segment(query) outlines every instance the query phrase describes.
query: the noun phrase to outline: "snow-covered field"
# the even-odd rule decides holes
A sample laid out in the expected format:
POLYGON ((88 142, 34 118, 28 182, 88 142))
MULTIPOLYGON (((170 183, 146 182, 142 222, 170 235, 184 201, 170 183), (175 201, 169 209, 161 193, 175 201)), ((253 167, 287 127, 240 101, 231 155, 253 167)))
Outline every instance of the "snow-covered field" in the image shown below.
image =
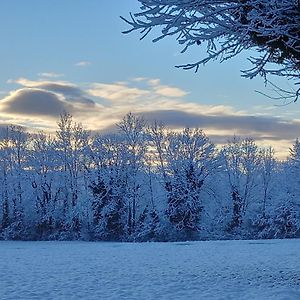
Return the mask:
POLYGON ((135 244, 127 243, 52 242, 0 242, 0 299, 31 299, 160 299, 279 299, 300 299, 300 240, 277 240, 261 241, 222 241, 200 242, 156 243, 135 244))

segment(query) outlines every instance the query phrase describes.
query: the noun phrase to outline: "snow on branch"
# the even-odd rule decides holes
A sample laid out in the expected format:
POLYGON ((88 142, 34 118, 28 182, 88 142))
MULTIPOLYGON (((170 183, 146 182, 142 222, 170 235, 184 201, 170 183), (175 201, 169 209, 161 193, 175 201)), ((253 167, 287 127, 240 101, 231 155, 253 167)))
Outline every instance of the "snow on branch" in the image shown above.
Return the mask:
POLYGON ((197 72, 200 66, 212 60, 218 59, 222 62, 235 56, 244 50, 257 49, 258 57, 249 59, 254 67, 243 71, 243 76, 251 79, 257 75, 262 76, 266 79, 268 75, 274 75, 291 79, 295 82, 294 101, 298 98, 300 92, 298 87, 300 74, 300 0, 294 0, 138 0, 141 4, 140 11, 134 14, 130 14, 130 19, 122 18, 125 22, 129 24, 130 28, 122 33, 129 33, 133 31, 140 31, 142 40, 154 29, 159 27, 160 33, 152 41, 156 42, 168 36, 175 36, 179 44, 183 46, 182 52, 187 51, 190 47, 204 45, 207 51, 207 56, 193 63, 176 66, 185 69, 193 69, 197 72))

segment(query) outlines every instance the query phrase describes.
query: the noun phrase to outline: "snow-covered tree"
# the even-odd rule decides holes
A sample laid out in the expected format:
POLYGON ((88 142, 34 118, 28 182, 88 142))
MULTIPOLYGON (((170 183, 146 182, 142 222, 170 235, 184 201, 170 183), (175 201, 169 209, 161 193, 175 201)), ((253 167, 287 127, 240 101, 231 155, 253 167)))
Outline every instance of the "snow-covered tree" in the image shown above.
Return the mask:
MULTIPOLYGON (((154 28, 158 28, 162 31, 153 41, 157 41, 168 36, 174 36, 180 44, 184 46, 182 53, 191 47, 205 46, 208 55, 196 62, 180 66, 186 69, 193 69, 198 70, 199 66, 217 58, 222 62, 237 55, 245 50, 252 49, 258 51, 258 57, 249 57, 253 67, 243 72, 243 77, 252 78, 260 74, 267 82, 267 75, 275 75, 292 79, 299 85, 300 59, 300 8, 299 1, 291 0, 175 0, 138 0, 141 5, 140 11, 132 15, 130 19, 122 18, 132 27, 123 33, 126 33, 137 30, 141 32, 143 39, 154 28)), ((295 90, 285 92, 279 97, 297 100, 300 93, 300 88, 295 85, 295 90)))
POLYGON ((158 211, 152 207, 146 206, 141 214, 140 214, 138 219, 136 223, 135 231, 134 240, 139 241, 151 241, 160 240, 161 238, 161 234, 160 217, 158 211))
POLYGON ((294 143, 290 149, 290 157, 294 165, 298 165, 299 164, 300 166, 300 143, 299 138, 296 138, 295 142, 294 143))
POLYGON ((11 207, 10 207, 8 182, 9 180, 10 165, 9 161, 10 149, 8 135, 8 126, 5 130, 5 131, 4 135, 0 142, 0 153, 1 181, 1 194, 2 202, 1 200, 2 205, 1 228, 4 229, 8 227, 11 221, 11 217, 10 213, 11 207))
POLYGON ((248 207, 255 198, 255 194, 254 190, 258 183, 258 177, 260 166, 259 150, 253 139, 248 138, 244 139, 239 139, 235 136, 230 143, 223 148, 222 153, 225 164, 225 170, 231 190, 232 208, 232 220, 227 229, 231 230, 238 227, 242 224, 244 216, 248 207))
POLYGON ((108 240, 120 240, 124 239, 128 220, 128 205, 126 197, 127 196, 126 171, 123 167, 124 155, 123 145, 119 143, 119 139, 116 135, 106 136, 97 135, 93 139, 90 150, 89 155, 92 167, 89 173, 90 188, 92 193, 92 200, 91 202, 93 234, 94 238, 108 240))
POLYGON ((144 159, 146 150, 145 129, 145 121, 141 118, 129 113, 117 124, 120 132, 120 142, 123 146, 124 156, 123 166, 126 171, 126 179, 128 203, 128 233, 131 234, 135 229, 135 224, 137 219, 138 199, 142 192, 140 179, 142 179, 141 171, 143 170, 144 166, 144 159))
POLYGON ((32 171, 30 175, 31 180, 32 194, 35 201, 34 205, 37 218, 36 222, 37 238, 42 239, 52 234, 61 217, 61 213, 62 211, 57 198, 59 186, 56 182, 60 180, 57 176, 57 154, 55 150, 55 144, 52 138, 41 132, 31 137, 31 151, 29 151, 29 163, 32 171))
POLYGON ((287 177, 285 181, 287 186, 287 191, 290 197, 290 201, 292 199, 300 204, 300 180, 299 176, 300 172, 300 142, 298 138, 297 138, 290 149, 290 155, 288 159, 284 165, 284 169, 283 171, 286 177, 287 177))
POLYGON ((277 238, 296 237, 300 235, 300 185, 299 181, 300 159, 300 147, 297 139, 292 147, 290 158, 282 162, 276 161, 272 148, 259 149, 252 139, 235 139, 227 145, 221 151, 217 151, 202 130, 186 128, 181 130, 172 131, 157 123, 146 129, 144 120, 128 113, 118 125, 119 133, 106 135, 98 134, 90 137, 87 131, 73 120, 70 114, 61 115, 56 136, 39 133, 28 134, 22 127, 10 126, 0 132, 0 239, 80 239, 126 241, 160 241, 223 237, 234 234, 239 238, 277 238))
POLYGON ((19 238, 24 232, 25 227, 24 218, 24 210, 27 205, 28 198, 26 194, 26 186, 27 182, 26 171, 28 167, 28 152, 27 148, 28 144, 28 136, 23 127, 14 125, 6 127, 4 135, 0 143, 1 155, 1 164, 2 198, 2 227, 4 228, 11 227, 7 229, 11 234, 8 235, 12 238, 19 238))
POLYGON ((287 236, 292 237, 300 235, 300 181, 299 177, 300 171, 300 143, 298 138, 297 138, 290 149, 290 157, 284 164, 283 172, 284 184, 285 189, 283 191, 282 199, 277 208, 277 224, 281 226, 280 232, 285 232, 282 238, 287 236))
POLYGON ((12 167, 13 177, 12 179, 14 196, 13 199, 13 214, 15 219, 22 221, 24 210, 23 195, 24 191, 25 177, 25 169, 27 166, 27 150, 28 136, 23 127, 19 126, 11 125, 9 128, 10 157, 12 167))
POLYGON ((260 165, 260 169, 259 171, 261 179, 261 183, 263 191, 262 210, 262 215, 265 215, 268 204, 268 200, 270 199, 270 191, 272 182, 274 182, 276 171, 276 161, 274 156, 275 154, 274 149, 271 147, 267 148, 263 148, 259 151, 260 165))
POLYGON ((85 158, 89 143, 89 132, 83 128, 81 124, 74 122, 72 116, 67 113, 62 114, 58 123, 58 129, 56 132, 55 146, 59 159, 59 169, 61 173, 61 196, 63 204, 63 208, 65 216, 68 216, 69 220, 66 220, 66 226, 71 227, 75 233, 79 233, 80 229, 79 211, 80 209, 80 191, 84 191, 83 189, 79 189, 79 184, 83 184, 85 168, 85 158))
POLYGON ((276 160, 274 156, 274 150, 270 147, 268 148, 263 148, 259 150, 259 159, 260 159, 258 175, 258 184, 259 190, 256 195, 257 198, 262 200, 257 202, 257 206, 251 219, 252 226, 252 235, 258 238, 271 238, 274 236, 274 232, 271 229, 274 223, 273 217, 275 213, 274 210, 277 204, 278 199, 285 189, 284 184, 284 174, 280 173, 276 160), (276 186, 282 180, 280 189, 276 186))
POLYGON ((179 234, 178 238, 187 239, 193 239, 197 233, 201 228, 201 215, 203 212, 203 202, 201 198, 201 193, 205 180, 216 168, 215 153, 214 145, 208 139, 202 130, 186 128, 180 132, 165 132, 163 127, 156 124, 150 129, 151 137, 157 158, 158 166, 162 173, 167 199, 166 217, 179 234))

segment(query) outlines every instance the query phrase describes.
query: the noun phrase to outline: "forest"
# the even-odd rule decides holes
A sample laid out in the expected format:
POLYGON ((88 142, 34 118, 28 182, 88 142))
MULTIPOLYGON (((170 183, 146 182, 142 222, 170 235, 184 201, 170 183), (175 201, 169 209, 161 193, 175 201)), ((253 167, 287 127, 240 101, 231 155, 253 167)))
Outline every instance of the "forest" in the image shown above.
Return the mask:
POLYGON ((109 134, 88 132, 67 113, 63 113, 57 123, 57 130, 55 134, 27 132, 23 127, 13 125, 1 128, 0 151, 0 240, 72 240, 133 242, 232 239, 263 239, 300 237, 300 142, 296 139, 290 149, 290 156, 284 162, 277 159, 272 148, 262 148, 250 137, 233 137, 225 146, 217 148, 200 128, 186 128, 179 130, 172 130, 159 123, 148 124, 143 118, 129 113, 116 125, 117 131, 109 134))

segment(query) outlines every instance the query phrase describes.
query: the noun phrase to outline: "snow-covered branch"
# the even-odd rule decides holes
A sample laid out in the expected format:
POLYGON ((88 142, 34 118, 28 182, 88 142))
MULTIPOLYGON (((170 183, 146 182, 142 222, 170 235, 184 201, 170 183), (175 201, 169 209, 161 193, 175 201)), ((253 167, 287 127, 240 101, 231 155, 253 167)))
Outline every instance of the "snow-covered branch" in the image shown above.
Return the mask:
MULTIPOLYGON (((182 52, 186 51, 191 47, 204 45, 207 51, 207 57, 202 58, 196 62, 177 66, 186 69, 194 69, 198 71, 200 65, 216 59, 223 61, 231 58, 243 51, 251 49, 257 50, 258 57, 249 59, 254 67, 243 71, 243 77, 252 78, 258 75, 265 77, 272 75, 289 78, 299 85, 300 69, 300 8, 299 1, 291 0, 137 0, 141 3, 140 11, 134 14, 130 14, 130 19, 120 17, 131 27, 123 33, 129 33, 133 31, 140 31, 142 40, 155 28, 159 28, 160 32, 152 41, 156 42, 168 36, 175 36, 179 44, 183 46, 182 52)), ((294 101, 299 97, 299 88, 295 84, 294 101)))

